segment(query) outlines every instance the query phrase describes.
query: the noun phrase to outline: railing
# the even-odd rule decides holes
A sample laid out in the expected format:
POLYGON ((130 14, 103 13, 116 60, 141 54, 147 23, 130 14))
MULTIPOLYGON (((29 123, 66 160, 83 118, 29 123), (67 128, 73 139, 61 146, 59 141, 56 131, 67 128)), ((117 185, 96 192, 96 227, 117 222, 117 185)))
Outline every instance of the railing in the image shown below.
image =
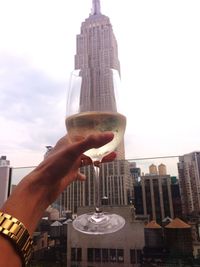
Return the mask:
MULTIPOLYGON (((157 166, 161 164, 165 164, 166 165, 167 173, 171 176, 177 176, 178 178, 178 174, 177 165, 179 156, 175 156, 175 155, 170 156, 166 155, 168 156, 147 157, 141 158, 136 158, 126 159, 131 163, 136 163, 136 167, 141 169, 141 173, 149 173, 148 167, 152 164, 153 164, 157 166)), ((13 167, 12 170, 11 178, 12 182, 11 183, 12 185, 16 185, 21 179, 36 167, 37 166, 22 166, 20 167, 13 167)))

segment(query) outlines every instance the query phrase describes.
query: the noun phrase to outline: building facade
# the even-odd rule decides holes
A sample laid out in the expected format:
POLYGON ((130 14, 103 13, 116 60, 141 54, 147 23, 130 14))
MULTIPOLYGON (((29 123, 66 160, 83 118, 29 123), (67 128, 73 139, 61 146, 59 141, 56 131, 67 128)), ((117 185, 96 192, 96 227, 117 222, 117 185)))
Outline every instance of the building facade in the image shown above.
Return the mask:
POLYGON ((5 156, 1 156, 0 159, 0 167, 6 166, 10 166, 10 161, 6 159, 8 158, 5 156))
POLYGON ((1 156, 0 159, 0 206, 2 206, 4 202, 5 202, 8 197, 9 193, 9 186, 10 168, 10 164, 9 160, 7 160, 6 156, 1 156))
MULTIPOLYGON (((115 207, 117 206, 109 207, 104 207, 104 212, 113 212, 119 214, 125 218, 126 224, 121 230, 116 232, 112 234, 102 235, 86 235, 81 233, 77 231, 73 228, 72 224, 68 225, 67 262, 67 266, 79 266, 86 267, 90 266, 101 267, 113 267, 124 266, 128 267, 135 266, 141 266, 141 262, 142 252, 144 245, 144 226, 147 222, 145 218, 145 220, 140 220, 136 219, 134 212, 134 206, 115 207)), ((82 208, 78 210, 78 215, 79 215, 88 211, 87 209, 82 208)))
POLYGON ((155 175, 147 176, 149 175, 141 177, 141 181, 143 196, 144 211, 144 215, 150 214, 151 219, 159 221, 163 220, 165 217, 169 216, 170 218, 174 218, 174 214, 173 207, 171 189, 171 180, 170 175, 163 175, 165 176, 158 175, 153 176, 155 175))
POLYGON ((160 222, 167 217, 174 218, 174 211, 172 194, 171 179, 170 175, 153 175, 149 175, 141 176, 141 181, 134 185, 134 203, 136 210, 136 214, 144 214, 145 216, 149 215, 151 220, 155 220, 160 222))
POLYGON ((180 187, 182 206, 182 211, 184 215, 189 215, 192 213, 197 213, 197 215, 200 211, 200 152, 193 152, 179 157, 178 169, 179 175, 180 187))
MULTIPOLYGON (((102 199, 102 203, 106 198, 106 205, 116 205, 121 206, 129 204, 129 200, 133 197, 133 190, 130 189, 134 187, 133 186, 128 161, 124 160, 114 160, 116 161, 101 164, 100 173, 100 198, 102 199)), ((62 194, 60 198, 57 201, 62 210, 70 211, 74 214, 77 213, 77 207, 95 206, 95 185, 94 170, 92 166, 87 166, 80 169, 85 174, 87 178, 85 182, 76 181, 69 186, 67 188, 62 194)))
POLYGON ((158 167, 152 163, 149 167, 149 173, 147 174, 142 173, 141 176, 141 170, 135 165, 131 163, 130 168, 131 176, 132 174, 134 192, 133 195, 133 203, 136 209, 136 214, 145 215, 145 216, 149 215, 151 220, 157 221, 161 223, 166 217, 172 218, 177 217, 182 217, 182 212, 180 192, 179 181, 176 177, 168 175, 166 165, 161 163, 158 167))
MULTIPOLYGON (((171 186, 171 190, 173 206, 174 214, 174 218, 178 217, 179 218, 183 218, 182 207, 181 201, 180 186, 179 181, 175 182, 175 184, 172 180, 171 186)), ((171 176, 171 181, 174 177, 172 178, 171 176)))

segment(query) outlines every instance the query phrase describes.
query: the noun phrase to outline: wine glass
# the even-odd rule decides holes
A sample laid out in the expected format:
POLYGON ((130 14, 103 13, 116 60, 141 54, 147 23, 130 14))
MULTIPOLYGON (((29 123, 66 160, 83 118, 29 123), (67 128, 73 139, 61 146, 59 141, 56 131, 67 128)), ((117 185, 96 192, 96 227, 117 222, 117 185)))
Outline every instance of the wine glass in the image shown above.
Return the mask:
POLYGON ((117 102, 118 98, 117 88, 120 81, 118 70, 108 69, 107 72, 101 73, 100 72, 87 74, 89 73, 84 70, 76 70, 72 72, 70 79, 67 100, 66 125, 69 137, 72 142, 75 142, 85 138, 89 135, 109 131, 113 132, 114 136, 113 140, 100 148, 94 148, 89 150, 84 153, 86 156, 90 157, 93 163, 95 178, 95 208, 94 212, 80 215, 73 222, 73 227, 80 232, 88 234, 104 234, 116 232, 124 226, 125 222, 124 218, 118 215, 105 212, 101 209, 99 183, 100 164, 94 164, 96 161, 101 162, 105 156, 116 150, 124 135, 126 124, 126 117, 118 112, 117 102))

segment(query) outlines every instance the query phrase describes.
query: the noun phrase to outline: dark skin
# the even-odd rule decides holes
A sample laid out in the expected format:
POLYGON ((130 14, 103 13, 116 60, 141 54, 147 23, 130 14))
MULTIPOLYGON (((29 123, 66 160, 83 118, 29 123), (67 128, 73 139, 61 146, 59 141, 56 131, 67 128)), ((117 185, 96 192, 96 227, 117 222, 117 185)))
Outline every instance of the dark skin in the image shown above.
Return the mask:
MULTIPOLYGON (((32 235, 39 221, 43 215, 45 210, 60 194, 70 183, 76 180, 84 181, 87 178, 82 174, 79 171, 80 166, 92 164, 90 159, 82 154, 92 148, 98 148, 109 142, 113 139, 113 133, 105 133, 96 135, 92 135, 81 141, 74 143, 70 143, 67 135, 60 139, 47 157, 29 174, 23 178, 7 201, 4 204, 0 210, 15 217, 24 224, 31 235, 32 235)), ((11 245, 12 244, 1 235, 0 236, 0 262, 3 267, 21 267, 21 261, 18 255, 11 245)), ((103 162, 115 160, 116 154, 113 152, 104 158, 103 162)), ((96 161, 96 165, 100 164, 96 161)))

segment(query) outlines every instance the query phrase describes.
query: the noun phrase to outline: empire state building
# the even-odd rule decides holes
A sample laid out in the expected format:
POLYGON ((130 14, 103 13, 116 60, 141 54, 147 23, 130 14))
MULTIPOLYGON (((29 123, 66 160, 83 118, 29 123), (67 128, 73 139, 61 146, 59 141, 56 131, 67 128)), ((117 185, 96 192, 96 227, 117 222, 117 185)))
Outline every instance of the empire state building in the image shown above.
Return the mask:
MULTIPOLYGON (((120 63, 118 57, 118 51, 117 42, 109 18, 101 13, 100 0, 93 0, 93 4, 91 13, 87 19, 81 24, 81 31, 77 38, 76 42, 75 69, 80 69, 82 78, 82 83, 80 105, 80 112, 89 111, 105 111, 116 112, 117 110, 114 90, 113 77, 113 69, 119 73, 120 73, 120 63)), ((124 139, 117 150, 117 159, 125 159, 124 144, 124 139)))
POLYGON ((77 52, 75 58, 75 69, 80 69, 82 73, 83 87, 82 85, 81 111, 87 110, 110 111, 116 111, 115 99, 113 85, 111 68, 120 71, 120 64, 118 58, 117 42, 115 38, 109 18, 101 14, 100 5, 100 0, 93 0, 93 5, 92 12, 89 17, 82 23, 81 32, 77 37, 77 52))
MULTIPOLYGON (((112 26, 109 18, 101 13, 100 0, 93 0, 91 13, 87 19, 82 23, 80 32, 77 36, 75 62, 75 69, 80 70, 80 74, 82 77, 82 81, 80 105, 80 110, 84 112, 89 110, 108 111, 117 112, 112 75, 112 69, 120 73, 120 64, 118 58, 118 53, 117 42, 113 32, 112 26)), ((117 206, 127 205, 131 195, 131 190, 132 186, 131 181, 129 163, 125 160, 124 151, 124 140, 117 149, 117 160, 107 163, 101 164, 100 179, 100 194, 102 199, 107 199, 108 205, 117 206)), ((87 178, 85 182, 83 183, 79 181, 72 183, 62 194, 60 201, 61 209, 71 211, 74 215, 79 207, 87 207, 95 205, 95 188, 94 171, 92 166, 86 166, 81 168, 81 172, 85 174, 87 178)))

